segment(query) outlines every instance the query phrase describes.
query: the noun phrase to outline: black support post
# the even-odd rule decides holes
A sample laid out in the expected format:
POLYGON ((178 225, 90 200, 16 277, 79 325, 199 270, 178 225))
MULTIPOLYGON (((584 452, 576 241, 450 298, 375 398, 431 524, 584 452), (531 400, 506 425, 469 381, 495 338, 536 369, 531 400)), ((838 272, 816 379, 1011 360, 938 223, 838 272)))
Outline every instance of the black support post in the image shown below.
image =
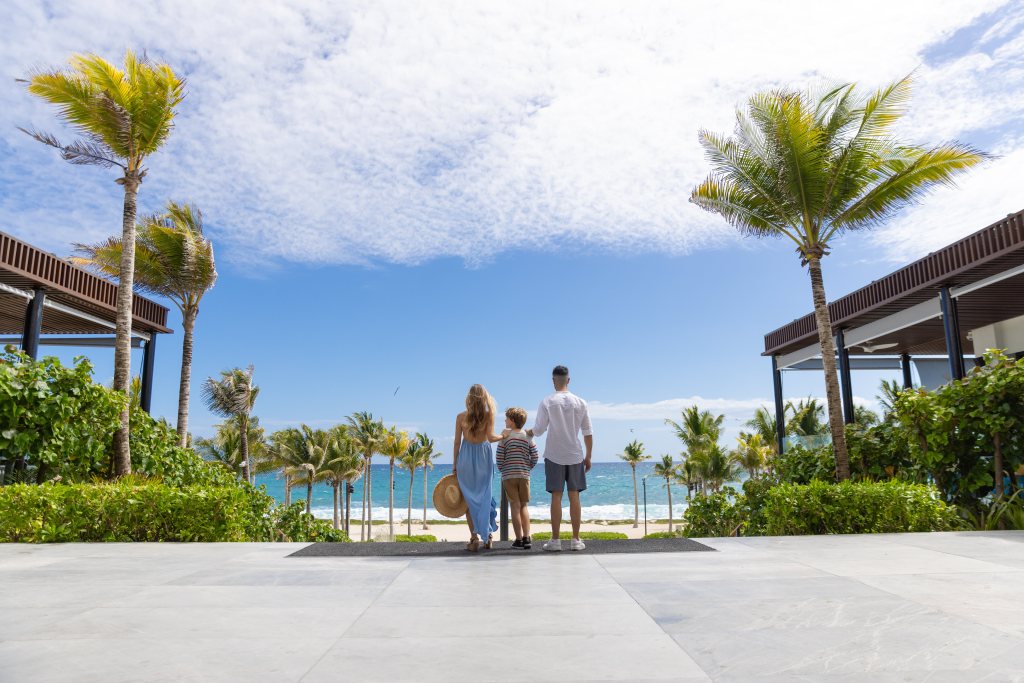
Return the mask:
POLYGON ((775 410, 775 416, 777 435, 777 451, 781 454, 784 449, 785 427, 785 410, 783 400, 783 391, 781 370, 777 366, 777 357, 772 355, 772 364, 775 410))
POLYGON ((506 493, 502 485, 500 508, 500 532, 499 539, 502 541, 509 541, 509 504, 506 493))
POLYGON ((157 333, 151 332, 150 339, 145 342, 143 353, 143 366, 140 391, 140 407, 149 414, 151 411, 151 404, 155 356, 155 348, 157 333))
POLYGON ((855 419, 855 414, 853 402, 852 381, 848 351, 845 345, 844 331, 840 328, 835 337, 835 344, 837 348, 838 364, 838 371, 840 376, 841 392, 841 400, 845 424, 852 424, 855 419))
POLYGON ((38 357, 38 352, 45 295, 44 289, 35 288, 33 298, 29 302, 26 312, 24 329, 22 337, 22 350, 35 361, 38 357))
POLYGON ((951 378, 955 380, 963 379, 964 375, 963 354, 961 343, 959 321, 956 301, 951 295, 948 287, 944 286, 940 290, 940 306, 942 315, 946 346, 951 378))
POLYGON ((901 363, 903 382, 903 389, 912 389, 913 385, 911 373, 911 356, 906 353, 902 353, 900 359, 901 359, 901 363))

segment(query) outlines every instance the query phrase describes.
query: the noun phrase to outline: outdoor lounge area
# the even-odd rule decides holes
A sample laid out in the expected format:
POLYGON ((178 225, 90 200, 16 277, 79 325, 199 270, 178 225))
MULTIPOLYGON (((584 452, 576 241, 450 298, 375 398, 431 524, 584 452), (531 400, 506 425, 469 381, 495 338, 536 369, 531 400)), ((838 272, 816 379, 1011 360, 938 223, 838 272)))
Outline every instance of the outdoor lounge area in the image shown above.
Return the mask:
POLYGON ((534 559, 288 557, 304 544, 90 544, 0 546, 0 580, 4 617, 0 622, 0 680, 7 681, 354 681, 879 681, 923 680, 950 683, 1021 680, 1018 656, 1024 642, 1024 532, 965 533, 700 539, 718 551, 625 555, 546 554, 534 559), (501 607, 499 620, 483 604, 501 607))

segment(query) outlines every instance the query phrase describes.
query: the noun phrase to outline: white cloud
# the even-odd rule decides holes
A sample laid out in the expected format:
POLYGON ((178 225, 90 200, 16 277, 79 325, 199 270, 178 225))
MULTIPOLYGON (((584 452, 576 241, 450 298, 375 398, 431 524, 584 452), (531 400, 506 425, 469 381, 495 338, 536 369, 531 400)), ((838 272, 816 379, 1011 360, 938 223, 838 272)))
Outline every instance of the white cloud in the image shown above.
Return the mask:
MULTIPOLYGON (((35 66, 61 63, 73 51, 93 50, 115 59, 126 46, 140 47, 187 73, 190 92, 171 142, 154 160, 140 201, 153 210, 170 196, 200 203, 216 238, 232 259, 347 263, 379 260, 412 263, 448 254, 477 262, 509 247, 597 247, 682 253, 736 239, 727 225, 687 204, 688 191, 707 171, 695 138, 699 126, 728 130, 736 104, 754 90, 771 84, 807 82, 823 75, 878 84, 920 67, 922 51, 1003 2, 862 2, 856 12, 838 12, 830 3, 806 2, 781 13, 775 3, 456 3, 204 2, 128 3, 75 0, 54 5, 22 0, 8 8, 7 40, 0 44, 0 75, 13 80, 35 66)), ((119 225, 118 187, 100 170, 68 167, 13 127, 28 124, 53 129, 53 113, 12 84, 0 91, 1 221, 8 230, 54 249, 108 235, 119 225)), ((1020 113, 1022 87, 1010 19, 988 31, 1003 47, 920 70, 922 109, 909 130, 944 135, 999 124, 1020 113)), ((952 202, 962 207, 978 200, 966 187, 952 202)), ((993 166, 989 177, 1002 184, 1013 169, 993 166)))
MULTIPOLYGON (((688 407, 695 405, 714 414, 724 414, 729 421, 748 420, 758 408, 763 407, 773 411, 774 400, 759 398, 740 399, 730 398, 709 398, 698 396, 684 398, 676 398, 644 403, 625 402, 621 403, 606 403, 599 401, 588 401, 589 413, 594 420, 629 421, 643 421, 673 419, 678 420, 681 412, 688 407)), ((877 410, 877 400, 854 396, 854 404, 877 410)), ((786 400, 799 401, 808 397, 792 397, 786 400)), ((826 404, 824 397, 817 397, 819 403, 826 404)))

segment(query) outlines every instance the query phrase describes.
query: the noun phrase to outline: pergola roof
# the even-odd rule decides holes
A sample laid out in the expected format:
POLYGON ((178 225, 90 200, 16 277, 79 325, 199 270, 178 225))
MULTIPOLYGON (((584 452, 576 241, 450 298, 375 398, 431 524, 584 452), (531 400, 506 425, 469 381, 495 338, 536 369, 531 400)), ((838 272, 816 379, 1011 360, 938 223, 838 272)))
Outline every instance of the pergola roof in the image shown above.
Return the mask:
MULTIPOLYGON (((1024 210, 1011 215, 967 237, 887 275, 831 303, 829 308, 834 330, 843 330, 850 355, 869 353, 858 344, 894 344, 885 349, 884 354, 934 355, 947 353, 939 300, 939 291, 946 286, 958 303, 961 344, 968 348, 966 335, 971 330, 1024 314, 1024 210)), ((780 356, 780 367, 785 367, 820 354, 814 315, 810 313, 765 335, 765 356, 780 356)))
MULTIPOLYGON (((112 334, 116 319, 116 301, 118 285, 0 231, 0 334, 20 334, 24 331, 26 314, 34 289, 42 287, 46 295, 42 318, 42 334, 112 334)), ((170 333, 170 329, 166 327, 168 308, 136 294, 133 298, 133 333, 148 336, 153 333, 170 333)))

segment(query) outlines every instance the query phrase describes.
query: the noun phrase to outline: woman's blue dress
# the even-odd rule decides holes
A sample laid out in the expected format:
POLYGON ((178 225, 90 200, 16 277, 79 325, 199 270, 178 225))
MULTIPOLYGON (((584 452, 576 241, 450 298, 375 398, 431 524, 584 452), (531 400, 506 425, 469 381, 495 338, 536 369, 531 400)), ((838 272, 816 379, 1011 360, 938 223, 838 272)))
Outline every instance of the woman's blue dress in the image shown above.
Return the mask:
POLYGON ((491 444, 487 441, 480 443, 472 443, 464 439, 461 444, 457 466, 457 479, 462 493, 467 503, 468 514, 472 521, 474 532, 484 540, 497 530, 497 504, 492 494, 492 481, 494 473, 494 463, 491 444))

